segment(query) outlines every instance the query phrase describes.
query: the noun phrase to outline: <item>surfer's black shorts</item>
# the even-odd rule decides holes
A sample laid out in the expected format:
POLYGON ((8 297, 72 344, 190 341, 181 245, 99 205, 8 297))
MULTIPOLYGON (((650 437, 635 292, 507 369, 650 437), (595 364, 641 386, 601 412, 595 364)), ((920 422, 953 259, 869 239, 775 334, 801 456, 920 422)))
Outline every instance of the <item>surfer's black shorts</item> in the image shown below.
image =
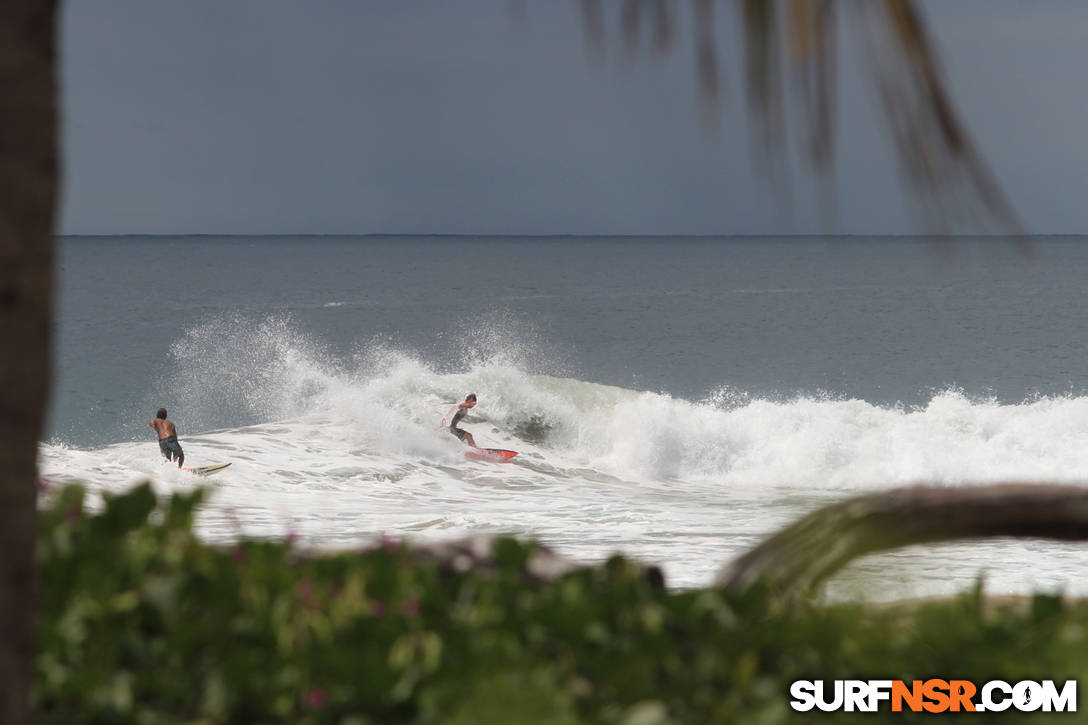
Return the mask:
POLYGON ((168 461, 176 458, 180 459, 183 455, 182 449, 175 435, 170 437, 159 439, 160 450, 164 456, 168 461))
POLYGON ((451 426, 450 430, 452 434, 456 436, 459 440, 463 441, 465 436, 467 435, 467 431, 459 428, 452 428, 451 426))

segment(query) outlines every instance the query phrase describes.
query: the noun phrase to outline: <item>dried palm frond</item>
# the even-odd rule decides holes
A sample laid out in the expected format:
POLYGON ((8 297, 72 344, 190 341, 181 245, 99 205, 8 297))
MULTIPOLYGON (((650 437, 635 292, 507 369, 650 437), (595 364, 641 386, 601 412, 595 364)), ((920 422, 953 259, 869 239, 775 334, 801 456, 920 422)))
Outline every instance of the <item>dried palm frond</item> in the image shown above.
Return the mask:
MULTIPOLYGON (((819 176, 827 176, 834 166, 837 116, 837 12, 850 15, 858 32, 872 81, 896 152, 898 165, 931 231, 948 232, 969 229, 1022 235, 1023 227, 958 116, 943 81, 936 51, 912 0, 869 0, 849 3, 832 0, 734 0, 743 34, 743 59, 749 112, 762 164, 777 182, 787 177, 781 170, 787 146, 787 107, 783 85, 784 66, 795 80, 801 112, 800 141, 808 167, 819 176)), ((717 118, 722 82, 719 72, 713 0, 692 0, 697 78, 705 120, 717 118)), ((644 20, 652 26, 655 53, 666 53, 673 45, 676 8, 666 0, 625 0, 620 6, 620 26, 626 54, 636 51, 644 20)), ((582 14, 590 46, 599 57, 604 52, 605 7, 600 0, 581 0, 582 14)), ((830 193, 832 183, 820 184, 830 193)))
POLYGON ((897 159, 905 179, 919 201, 922 213, 931 225, 942 231, 978 227, 1021 233, 1020 223, 958 117, 941 77, 935 53, 920 18, 908 0, 884 0, 859 4, 857 21, 872 62, 870 69, 886 120, 898 152, 897 159))

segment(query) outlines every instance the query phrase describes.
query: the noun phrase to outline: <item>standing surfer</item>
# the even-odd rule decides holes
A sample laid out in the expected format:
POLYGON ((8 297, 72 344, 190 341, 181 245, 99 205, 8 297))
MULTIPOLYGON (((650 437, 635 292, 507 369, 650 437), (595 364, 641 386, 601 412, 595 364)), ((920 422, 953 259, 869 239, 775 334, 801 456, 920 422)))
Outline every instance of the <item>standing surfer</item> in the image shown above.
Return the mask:
POLYGON ((160 450, 168 461, 176 458, 180 469, 184 463, 184 454, 178 441, 175 424, 167 418, 167 411, 164 407, 157 410, 156 418, 149 423, 149 427, 153 428, 158 435, 160 450))
MULTIPOLYGON (((466 398, 464 402, 458 404, 456 412, 453 416, 449 424, 449 428, 450 432, 463 442, 467 442, 473 449, 477 447, 471 434, 463 429, 456 426, 466 415, 468 410, 476 406, 477 400, 476 394, 470 393, 466 398)), ((445 423, 445 417, 442 422, 445 423)))

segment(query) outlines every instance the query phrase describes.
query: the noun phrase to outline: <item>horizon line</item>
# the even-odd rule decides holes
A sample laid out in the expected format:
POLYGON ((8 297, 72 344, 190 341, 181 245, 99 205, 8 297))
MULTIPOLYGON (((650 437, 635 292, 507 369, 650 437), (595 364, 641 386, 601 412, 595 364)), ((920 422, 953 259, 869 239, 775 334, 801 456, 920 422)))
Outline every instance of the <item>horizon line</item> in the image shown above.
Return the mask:
POLYGON ((251 238, 278 238, 301 237, 342 238, 433 237, 448 238, 613 238, 754 239, 817 239, 840 238, 916 239, 985 239, 1006 240, 1088 236, 1088 232, 1079 233, 983 234, 924 233, 796 233, 786 234, 764 233, 644 233, 634 234, 612 233, 511 233, 377 232, 355 233, 298 232, 280 233, 225 233, 211 232, 147 233, 79 233, 53 234, 58 238, 125 238, 142 237, 153 238, 180 237, 203 238, 228 237, 251 238))

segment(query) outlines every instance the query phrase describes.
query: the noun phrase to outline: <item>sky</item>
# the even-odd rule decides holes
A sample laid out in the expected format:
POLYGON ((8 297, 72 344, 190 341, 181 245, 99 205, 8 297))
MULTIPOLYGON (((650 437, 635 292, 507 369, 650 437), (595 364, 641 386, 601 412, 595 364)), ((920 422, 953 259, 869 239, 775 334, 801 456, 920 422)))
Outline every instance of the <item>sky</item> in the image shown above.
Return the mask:
MULTIPOLYGON (((605 0, 607 25, 603 49, 590 48, 576 0, 506 0, 370 2, 351 0, 70 0, 63 4, 60 36, 63 181, 59 231, 63 234, 912 234, 927 231, 898 175, 895 157, 855 33, 842 21, 838 62, 836 166, 830 178, 811 174, 793 143, 783 151, 788 184, 771 184, 748 116, 734 3, 719 0, 714 18, 723 88, 719 118, 708 123, 698 90, 689 3, 677 3, 676 45, 668 55, 654 54, 646 37, 633 53, 620 39, 618 1, 605 0), (823 202, 832 192, 836 213, 823 202)), ((1072 0, 1032 3, 1021 0, 927 0, 918 3, 934 40, 958 111, 1029 233, 1088 234, 1088 206, 1081 199, 1088 172, 1088 97, 1081 76, 1088 63, 1088 3, 1072 0)), ((787 117, 796 126, 798 108, 790 101, 787 117)))

